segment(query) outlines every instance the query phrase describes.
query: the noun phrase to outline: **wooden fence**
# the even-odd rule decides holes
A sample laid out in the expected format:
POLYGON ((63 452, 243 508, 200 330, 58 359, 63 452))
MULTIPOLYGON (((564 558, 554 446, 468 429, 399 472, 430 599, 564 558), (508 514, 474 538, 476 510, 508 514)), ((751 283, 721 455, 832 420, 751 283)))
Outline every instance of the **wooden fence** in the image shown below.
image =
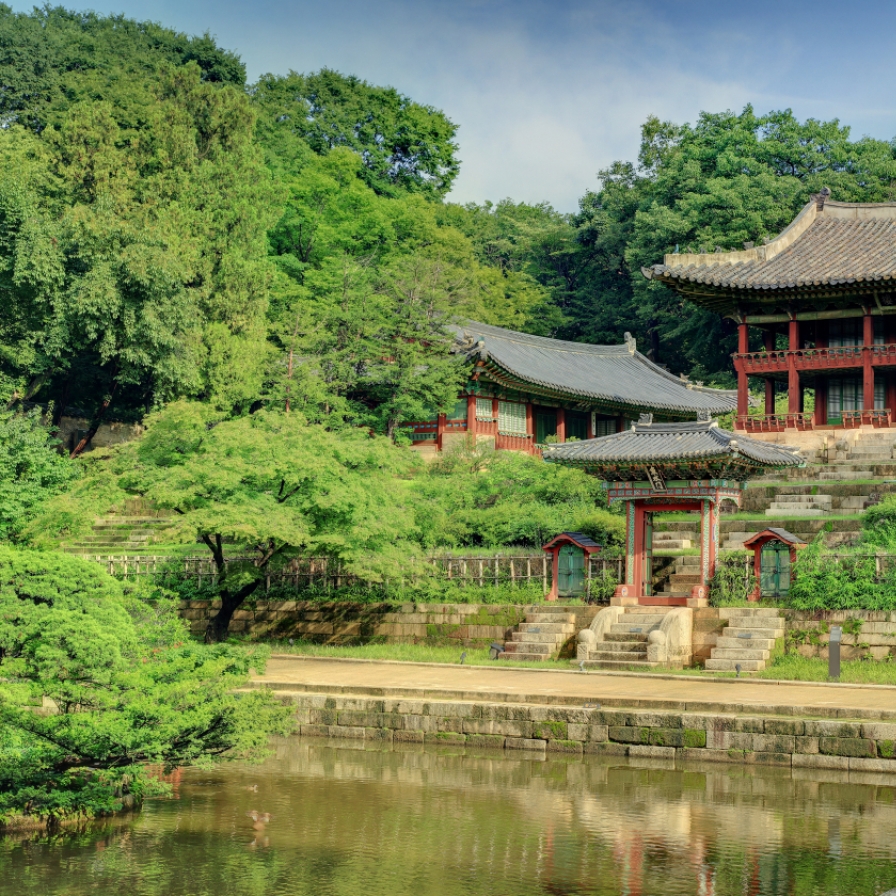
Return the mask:
MULTIPOLYGON (((505 555, 437 556, 424 558, 420 572, 410 572, 401 583, 407 585, 424 578, 441 578, 463 585, 482 587, 503 584, 517 585, 540 584, 546 592, 552 585, 552 561, 544 552, 530 555, 505 555)), ((217 572, 211 559, 204 557, 173 558, 169 556, 122 555, 118 556, 80 554, 82 558, 102 563, 111 575, 124 579, 147 575, 153 576, 169 571, 197 578, 200 584, 217 579, 217 572)), ((324 558, 296 558, 266 575, 266 592, 273 586, 292 586, 298 590, 310 587, 337 588, 345 586, 371 584, 363 578, 348 572, 338 562, 324 558)), ((586 563, 586 580, 612 578, 616 583, 623 580, 625 561, 621 558, 602 558, 591 556, 586 563)), ((226 562, 250 562, 250 557, 230 557, 226 562)))

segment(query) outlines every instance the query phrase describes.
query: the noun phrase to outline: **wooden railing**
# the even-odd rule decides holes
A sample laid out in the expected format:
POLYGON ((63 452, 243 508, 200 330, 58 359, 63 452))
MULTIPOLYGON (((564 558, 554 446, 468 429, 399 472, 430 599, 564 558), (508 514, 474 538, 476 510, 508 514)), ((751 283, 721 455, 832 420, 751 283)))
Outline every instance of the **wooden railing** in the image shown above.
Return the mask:
POLYGON ((876 409, 874 410, 866 410, 844 411, 841 414, 844 428, 858 428, 863 425, 870 425, 876 428, 889 428, 892 424, 892 413, 890 409, 876 409))
POLYGON ((749 433, 774 432, 783 432, 787 429, 792 429, 800 431, 806 431, 814 428, 813 413, 800 412, 764 415, 738 415, 736 423, 736 429, 749 433))
MULTIPOLYGON (((442 578, 464 585, 483 587, 499 584, 522 585, 540 582, 546 593, 550 589, 552 580, 552 560, 546 552, 534 554, 510 555, 505 554, 457 556, 437 556, 425 558, 419 572, 408 574, 402 584, 409 585, 426 578, 442 578)), ((113 556, 81 554, 82 558, 102 563, 110 575, 126 579, 172 573, 198 579, 200 585, 218 579, 213 561, 207 557, 172 558, 168 556, 145 556, 129 555, 113 556)), ((287 565, 266 575, 265 590, 269 591, 272 586, 291 587, 300 590, 310 587, 329 589, 352 585, 372 584, 358 576, 350 573, 338 562, 325 558, 294 558, 287 565)), ((586 581, 608 575, 621 582, 624 574, 624 558, 603 558, 591 555, 588 559, 585 571, 586 581)), ((251 558, 244 556, 227 557, 227 563, 248 562, 251 558)))
POLYGON ((791 351, 787 350, 765 351, 733 354, 735 369, 757 375, 787 371, 792 359, 795 368, 800 371, 842 369, 855 369, 863 366, 863 352, 869 351, 872 366, 896 366, 896 344, 865 346, 853 346, 818 348, 808 348, 791 351))

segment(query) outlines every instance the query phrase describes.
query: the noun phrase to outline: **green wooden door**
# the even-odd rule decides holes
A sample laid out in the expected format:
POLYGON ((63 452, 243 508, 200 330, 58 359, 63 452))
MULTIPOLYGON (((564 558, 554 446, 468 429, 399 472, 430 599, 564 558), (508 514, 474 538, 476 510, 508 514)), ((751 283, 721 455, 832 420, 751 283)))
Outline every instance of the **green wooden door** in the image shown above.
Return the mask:
POLYGON ((565 545, 559 550, 558 559, 558 594, 565 596, 580 595, 584 593, 585 576, 584 563, 584 550, 574 545, 565 545))
POLYGON ((779 598, 786 596, 789 592, 791 581, 791 562, 789 546, 780 542, 772 541, 762 547, 760 559, 760 592, 762 596, 779 598))

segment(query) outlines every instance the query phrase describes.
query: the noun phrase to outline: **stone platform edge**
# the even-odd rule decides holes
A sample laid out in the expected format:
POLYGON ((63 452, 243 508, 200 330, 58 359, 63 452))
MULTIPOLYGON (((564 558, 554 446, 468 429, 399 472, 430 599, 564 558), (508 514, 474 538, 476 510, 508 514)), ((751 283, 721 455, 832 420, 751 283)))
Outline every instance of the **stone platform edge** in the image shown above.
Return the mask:
POLYGON ((873 721, 773 717, 747 714, 727 715, 704 710, 700 712, 646 711, 474 701, 430 700, 400 697, 386 698, 306 692, 278 692, 281 699, 294 705, 299 736, 354 739, 375 742, 483 747, 531 752, 717 762, 896 774, 896 724, 873 721))

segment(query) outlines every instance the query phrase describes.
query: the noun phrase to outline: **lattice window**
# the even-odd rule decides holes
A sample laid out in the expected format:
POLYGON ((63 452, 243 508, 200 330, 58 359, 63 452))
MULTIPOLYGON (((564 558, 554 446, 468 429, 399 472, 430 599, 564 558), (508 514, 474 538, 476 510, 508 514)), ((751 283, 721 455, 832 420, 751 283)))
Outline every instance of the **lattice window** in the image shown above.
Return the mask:
MULTIPOLYGON (((858 378, 831 378, 828 382, 828 419, 840 418, 844 411, 858 411, 863 409, 864 398, 863 381, 858 378)), ((881 380, 877 380, 874 387, 874 409, 879 410, 885 409, 885 383, 881 380)))
POLYGON ((499 433, 514 435, 527 435, 526 405, 522 403, 499 401, 498 427, 499 433))
POLYGON ((490 421, 494 420, 493 407, 493 400, 490 398, 486 398, 476 397, 476 416, 477 420, 490 421))

